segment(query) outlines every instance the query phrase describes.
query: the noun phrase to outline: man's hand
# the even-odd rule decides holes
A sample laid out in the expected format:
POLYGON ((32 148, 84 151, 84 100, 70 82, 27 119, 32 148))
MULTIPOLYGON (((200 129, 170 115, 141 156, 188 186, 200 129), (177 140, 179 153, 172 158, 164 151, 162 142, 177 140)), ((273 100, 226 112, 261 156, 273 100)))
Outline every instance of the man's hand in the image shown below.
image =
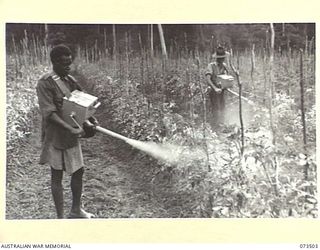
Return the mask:
POLYGON ((96 127, 98 123, 98 122, 95 118, 91 117, 88 120, 83 123, 83 125, 84 133, 85 133, 83 137, 86 138, 93 137, 95 135, 96 131, 96 127))
POLYGON ((74 135, 78 135, 78 137, 80 137, 84 135, 84 131, 83 128, 76 128, 70 127, 70 129, 69 129, 72 134, 74 135))
POLYGON ((211 88, 218 94, 220 94, 222 91, 222 89, 218 87, 214 84, 211 84, 211 88))
POLYGON ((89 121, 89 122, 96 126, 99 124, 98 120, 93 116, 92 116, 88 119, 89 121))
POLYGON ((222 93, 222 89, 217 87, 216 88, 215 86, 214 91, 218 94, 222 93))
POLYGON ((211 77, 210 75, 207 75, 206 78, 209 85, 214 91, 218 94, 222 93, 222 89, 218 87, 212 82, 211 77))

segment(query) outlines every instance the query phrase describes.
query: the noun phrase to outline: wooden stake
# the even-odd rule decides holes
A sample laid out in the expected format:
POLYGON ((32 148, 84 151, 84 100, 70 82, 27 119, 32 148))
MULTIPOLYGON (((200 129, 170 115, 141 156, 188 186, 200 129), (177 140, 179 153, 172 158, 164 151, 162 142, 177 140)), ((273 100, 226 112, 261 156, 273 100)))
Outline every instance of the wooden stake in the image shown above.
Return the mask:
POLYGON ((107 56, 107 37, 106 30, 104 27, 103 31, 104 37, 104 52, 106 58, 107 56))
POLYGON ((12 34, 13 49, 15 61, 15 74, 16 78, 18 77, 19 73, 19 64, 20 66, 19 57, 17 51, 16 45, 14 37, 14 34, 12 34))
POLYGON ((151 58, 155 57, 154 56, 154 47, 153 42, 154 44, 153 39, 154 41, 153 34, 153 24, 151 24, 150 27, 150 48, 151 58))
POLYGON ((33 32, 32 35, 31 40, 32 38, 33 53, 32 57, 33 59, 33 65, 35 66, 39 61, 37 50, 36 41, 34 34, 33 32))
POLYGON ((199 86, 200 92, 201 92, 203 108, 203 137, 205 145, 205 149, 207 160, 207 164, 208 172, 211 172, 210 160, 206 136, 206 130, 207 116, 206 103, 206 99, 204 90, 201 84, 201 75, 200 64, 200 60, 198 56, 196 59, 196 62, 198 70, 198 77, 197 81, 196 81, 199 86))
POLYGON ((232 62, 232 58, 231 60, 232 55, 232 51, 231 50, 230 63, 231 69, 232 69, 236 76, 237 81, 239 90, 239 95, 238 93, 239 100, 238 98, 239 104, 239 115, 241 131, 241 152, 240 150, 241 156, 243 156, 244 148, 244 129, 242 113, 242 83, 241 85, 239 70, 236 70, 232 62))
POLYGON ((129 33, 125 32, 125 42, 126 46, 125 47, 126 63, 126 75, 125 79, 126 85, 126 91, 128 97, 129 95, 129 58, 128 43, 129 43, 128 40, 128 34, 129 33))
MULTIPOLYGON (((303 52, 301 48, 300 50, 300 93, 301 103, 300 107, 301 109, 301 115, 303 131, 303 143, 304 153, 306 154, 307 141, 306 128, 305 114, 304 99, 304 84, 303 65, 303 52)), ((305 165, 304 174, 305 180, 309 179, 308 178, 308 164, 305 165)))
POLYGON ((45 36, 44 40, 45 52, 46 53, 45 55, 47 58, 48 50, 48 45, 49 29, 48 24, 44 24, 45 36))
POLYGON ((94 51, 94 61, 98 61, 99 60, 98 55, 98 42, 96 38, 95 42, 94 51))
POLYGON ((160 39, 162 51, 162 54, 165 59, 167 59, 167 53, 166 46, 165 42, 164 35, 163 31, 162 26, 161 24, 158 24, 158 28, 160 39))
POLYGON ((255 44, 252 44, 251 57, 251 80, 253 84, 253 76, 255 68, 255 44))
POLYGON ((265 106, 266 102, 266 96, 267 94, 266 95, 267 89, 267 76, 266 69, 267 71, 266 63, 267 65, 266 60, 267 56, 266 55, 266 50, 264 47, 263 52, 263 67, 264 83, 264 87, 263 102, 265 106))
POLYGON ((140 68, 141 82, 141 86, 143 86, 143 90, 145 89, 144 86, 144 56, 142 43, 141 34, 139 33, 138 39, 139 37, 140 53, 140 68))
MULTIPOLYGON (((269 63, 270 69, 270 82, 269 95, 270 103, 269 107, 270 121, 270 126, 272 134, 272 143, 275 147, 276 142, 276 138, 275 131, 273 123, 273 105, 274 93, 273 74, 274 52, 274 48, 275 34, 273 23, 270 23, 271 38, 270 43, 270 59, 269 63)), ((279 181, 278 179, 279 167, 277 162, 277 158, 278 157, 274 156, 275 180, 274 186, 275 194, 278 195, 278 185, 279 181)))
POLYGON ((269 80, 270 78, 269 87, 269 106, 270 122, 270 126, 272 133, 272 139, 274 145, 275 143, 275 134, 273 126, 273 115, 272 111, 273 107, 274 91, 273 78, 273 70, 274 52, 274 44, 275 34, 273 24, 272 22, 270 25, 271 34, 270 49, 270 58, 269 63, 270 71, 269 80))
POLYGON ((112 25, 113 31, 113 60, 116 61, 116 52, 117 54, 116 50, 117 52, 116 44, 117 46, 116 39, 116 29, 115 24, 112 25))

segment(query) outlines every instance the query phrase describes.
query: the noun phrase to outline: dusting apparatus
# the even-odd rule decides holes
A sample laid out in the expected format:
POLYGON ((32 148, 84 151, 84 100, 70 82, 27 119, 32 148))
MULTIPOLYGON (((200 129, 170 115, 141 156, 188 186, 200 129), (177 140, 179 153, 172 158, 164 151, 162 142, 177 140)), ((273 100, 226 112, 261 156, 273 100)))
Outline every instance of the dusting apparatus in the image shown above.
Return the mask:
POLYGON ((190 158, 194 159, 203 158, 204 156, 201 149, 197 149, 193 148, 191 152, 187 150, 183 147, 166 143, 158 143, 150 141, 140 141, 133 139, 129 138, 97 125, 95 126, 90 122, 91 118, 96 111, 100 104, 97 97, 91 95, 77 90, 72 92, 71 92, 69 96, 64 98, 63 107, 63 119, 71 125, 79 127, 85 127, 85 125, 93 126, 95 130, 107 135, 117 138, 125 142, 135 148, 146 153, 151 156, 169 164, 174 165, 178 164, 181 158, 185 159, 190 158))
POLYGON ((65 96, 63 102, 62 113, 62 117, 64 121, 73 126, 75 125, 75 121, 73 120, 76 120, 77 124, 82 124, 90 117, 95 113, 96 109, 100 106, 101 102, 98 102, 98 98, 92 95, 83 92, 78 90, 76 90, 70 93, 72 94, 68 97, 65 96))
MULTIPOLYGON (((62 116, 63 120, 69 124, 73 126, 82 127, 84 123, 90 124, 89 118, 94 115, 97 109, 101 104, 98 100, 98 98, 94 96, 84 92, 77 90, 71 92, 69 97, 65 96, 63 101, 62 116)), ((125 141, 132 140, 126 137, 96 125, 95 130, 109 135, 125 141)))
POLYGON ((220 84, 222 89, 227 89, 232 87, 233 86, 234 78, 233 76, 224 74, 219 74, 221 75, 217 75, 217 83, 220 84))
MULTIPOLYGON (((82 127, 86 124, 93 125, 89 120, 90 116, 91 118, 96 111, 96 110, 101 104, 95 96, 88 94, 78 90, 72 91, 69 97, 64 97, 62 112, 62 116, 64 120, 68 123, 73 126, 82 127)), ((179 153, 178 150, 173 150, 172 146, 167 146, 159 145, 153 142, 144 142, 128 138, 112 131, 99 126, 95 126, 95 130, 107 135, 117 138, 124 141, 130 145, 152 156, 167 162, 169 161, 172 163, 177 158, 175 154, 179 153)))

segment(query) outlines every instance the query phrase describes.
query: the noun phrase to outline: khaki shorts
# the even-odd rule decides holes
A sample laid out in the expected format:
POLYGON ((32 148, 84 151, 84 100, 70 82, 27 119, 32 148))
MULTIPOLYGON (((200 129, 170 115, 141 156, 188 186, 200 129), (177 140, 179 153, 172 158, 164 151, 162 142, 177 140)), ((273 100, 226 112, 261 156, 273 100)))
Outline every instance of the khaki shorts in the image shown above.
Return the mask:
POLYGON ((78 144, 74 147, 67 149, 63 150, 54 148, 52 145, 49 146, 48 151, 48 155, 47 161, 53 169, 66 171, 68 174, 72 174, 78 170, 83 167, 84 163, 83 161, 83 157, 80 143, 78 141, 78 144))

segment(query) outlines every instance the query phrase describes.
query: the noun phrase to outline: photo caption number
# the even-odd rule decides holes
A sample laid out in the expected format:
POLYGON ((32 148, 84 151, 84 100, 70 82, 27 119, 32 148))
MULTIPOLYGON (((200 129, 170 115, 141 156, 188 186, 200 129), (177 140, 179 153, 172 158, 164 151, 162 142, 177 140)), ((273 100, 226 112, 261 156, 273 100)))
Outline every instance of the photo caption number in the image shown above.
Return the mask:
POLYGON ((302 249, 314 249, 318 248, 318 244, 301 244, 298 246, 302 249))

